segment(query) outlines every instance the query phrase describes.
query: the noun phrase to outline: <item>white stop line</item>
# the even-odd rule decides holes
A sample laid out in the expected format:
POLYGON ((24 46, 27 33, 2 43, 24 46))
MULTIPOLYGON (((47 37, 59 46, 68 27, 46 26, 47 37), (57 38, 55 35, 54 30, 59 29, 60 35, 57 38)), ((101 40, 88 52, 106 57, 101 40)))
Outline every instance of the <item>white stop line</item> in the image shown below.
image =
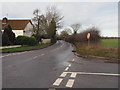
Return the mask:
POLYGON ((116 74, 108 73, 98 73, 86 72, 66 72, 64 73, 69 73, 73 74, 73 73, 86 75, 98 75, 111 76, 118 76, 119 78, 120 74, 116 74))

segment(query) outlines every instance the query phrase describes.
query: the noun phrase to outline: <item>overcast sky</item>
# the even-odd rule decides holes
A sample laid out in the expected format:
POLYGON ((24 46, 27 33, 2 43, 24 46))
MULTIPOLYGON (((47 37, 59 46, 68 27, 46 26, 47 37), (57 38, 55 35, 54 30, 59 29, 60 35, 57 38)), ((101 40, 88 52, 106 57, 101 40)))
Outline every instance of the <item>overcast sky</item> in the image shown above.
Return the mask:
POLYGON ((63 25, 65 26, 63 27, 69 27, 71 24, 78 23, 82 24, 82 26, 80 30, 78 31, 80 32, 84 30, 89 27, 95 26, 98 27, 101 32, 101 36, 118 36, 118 2, 15 2, 17 3, 13 2, 10 3, 6 2, 4 3, 0 3, 0 9, 2 8, 2 12, 0 12, 0 18, 2 18, 6 16, 9 18, 15 19, 22 18, 32 18, 33 16, 33 14, 32 14, 35 9, 40 9, 41 13, 44 13, 47 6, 55 5, 64 17, 63 21, 64 21, 63 25), (1 6, 2 4, 2 7, 1 6))

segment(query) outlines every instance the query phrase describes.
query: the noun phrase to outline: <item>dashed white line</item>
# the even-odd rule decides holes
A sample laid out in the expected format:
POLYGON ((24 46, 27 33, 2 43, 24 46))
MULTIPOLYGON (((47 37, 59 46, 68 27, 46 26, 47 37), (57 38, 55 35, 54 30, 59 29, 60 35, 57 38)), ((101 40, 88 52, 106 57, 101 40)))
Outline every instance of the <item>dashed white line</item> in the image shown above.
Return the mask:
POLYGON ((70 67, 71 67, 71 64, 67 65, 70 67))
POLYGON ((66 71, 70 68, 68 67, 66 67, 65 70, 66 71))
POLYGON ((0 56, 0 58, 3 58, 5 56, 0 56))
POLYGON ((1 58, 8 56, 11 56, 13 54, 8 54, 0 57, 1 58))
POLYGON ((71 60, 74 61, 74 60, 75 59, 71 60))
POLYGON ((41 54, 41 56, 42 56, 46 54, 41 54))
POLYGON ((74 83, 74 79, 69 79, 66 85, 66 87, 72 88, 70 87, 72 87, 74 83))
POLYGON ((35 57, 32 58, 35 59, 39 56, 35 56, 35 57))
POLYGON ((58 86, 59 86, 63 79, 62 78, 58 78, 53 84, 53 85, 58 86))
POLYGON ((39 57, 40 56, 42 56, 46 54, 41 54, 32 58, 35 59, 39 57))

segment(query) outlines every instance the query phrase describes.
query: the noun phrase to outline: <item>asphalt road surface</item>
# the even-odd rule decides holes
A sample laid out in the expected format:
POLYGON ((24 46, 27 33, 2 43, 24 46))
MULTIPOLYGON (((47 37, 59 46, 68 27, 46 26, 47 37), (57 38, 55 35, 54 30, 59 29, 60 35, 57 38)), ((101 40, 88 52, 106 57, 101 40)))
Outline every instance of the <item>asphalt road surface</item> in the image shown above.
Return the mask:
POLYGON ((66 42, 62 41, 57 41, 57 43, 49 47, 43 49, 30 51, 20 52, 7 54, 3 54, 2 58, 2 73, 3 75, 2 79, 2 84, 3 88, 52 88, 50 87, 55 88, 118 88, 118 76, 119 78, 118 69, 118 64, 116 63, 111 63, 106 60, 97 59, 93 59, 83 58, 75 56, 73 52, 72 53, 73 48, 72 45, 66 42))

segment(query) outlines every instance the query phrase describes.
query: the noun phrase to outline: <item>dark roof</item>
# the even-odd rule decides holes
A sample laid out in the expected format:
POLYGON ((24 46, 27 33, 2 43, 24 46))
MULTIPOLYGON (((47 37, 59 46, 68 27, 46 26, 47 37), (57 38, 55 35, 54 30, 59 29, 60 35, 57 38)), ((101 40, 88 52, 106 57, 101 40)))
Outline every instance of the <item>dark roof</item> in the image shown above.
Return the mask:
MULTIPOLYGON (((8 20, 8 24, 12 27, 12 30, 24 30, 24 29, 29 22, 31 23, 31 20, 30 19, 26 19, 24 20, 8 20)), ((6 25, 4 24, 2 24, 2 29, 3 31, 6 25)))

